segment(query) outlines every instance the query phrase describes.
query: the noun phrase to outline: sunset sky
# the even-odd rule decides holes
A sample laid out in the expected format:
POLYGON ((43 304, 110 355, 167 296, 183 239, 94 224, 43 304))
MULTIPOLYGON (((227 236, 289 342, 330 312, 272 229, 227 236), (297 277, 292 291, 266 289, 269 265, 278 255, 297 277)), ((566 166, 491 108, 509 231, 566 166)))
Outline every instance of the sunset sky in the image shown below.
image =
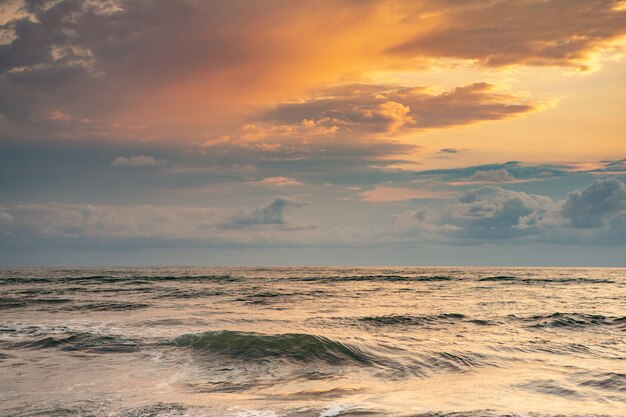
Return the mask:
POLYGON ((0 0, 0 265, 272 265, 276 264, 443 265, 626 265, 626 0, 442 0, 438 1, 366 0, 179 0, 0 0))

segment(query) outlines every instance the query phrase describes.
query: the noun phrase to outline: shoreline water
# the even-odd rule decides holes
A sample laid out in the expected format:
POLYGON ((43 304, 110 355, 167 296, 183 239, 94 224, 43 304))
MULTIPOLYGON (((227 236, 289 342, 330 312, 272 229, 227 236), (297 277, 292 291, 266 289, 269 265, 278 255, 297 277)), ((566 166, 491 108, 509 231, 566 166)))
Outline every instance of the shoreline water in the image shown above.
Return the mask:
POLYGON ((0 373, 0 416, 77 415, 112 416, 388 416, 622 415, 626 402, 626 341, 626 268, 367 267, 160 268, 0 269, 0 373))

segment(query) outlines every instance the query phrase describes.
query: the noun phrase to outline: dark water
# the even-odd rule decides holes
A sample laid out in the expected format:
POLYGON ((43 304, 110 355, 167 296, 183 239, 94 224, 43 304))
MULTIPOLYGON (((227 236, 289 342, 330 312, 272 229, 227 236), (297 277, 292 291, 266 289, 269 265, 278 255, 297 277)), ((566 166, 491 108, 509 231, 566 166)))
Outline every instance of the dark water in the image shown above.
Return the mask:
POLYGON ((314 416, 626 416, 626 269, 512 268, 397 268, 245 268, 29 269, 0 270, 0 416, 234 416, 239 417, 314 416))

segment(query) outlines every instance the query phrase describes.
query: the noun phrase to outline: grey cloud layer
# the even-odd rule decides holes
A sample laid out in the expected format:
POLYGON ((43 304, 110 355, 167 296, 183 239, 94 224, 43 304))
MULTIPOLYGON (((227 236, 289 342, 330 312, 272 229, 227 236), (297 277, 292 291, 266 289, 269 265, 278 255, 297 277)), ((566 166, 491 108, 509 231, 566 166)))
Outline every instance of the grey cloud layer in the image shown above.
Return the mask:
POLYGON ((222 244, 232 242, 279 242, 301 237, 291 236, 288 232, 299 230, 315 230, 315 225, 293 223, 286 218, 285 209, 292 207, 296 208, 303 206, 302 202, 284 197, 277 197, 265 205, 231 215, 217 209, 175 206, 99 206, 83 204, 63 204, 53 203, 20 205, 8 208, 0 208, 0 242, 9 245, 31 245, 40 242, 91 243, 143 239, 153 239, 157 241, 202 241, 208 244, 222 244))
POLYGON ((396 216, 391 230, 375 232, 348 228, 327 230, 312 223, 300 223, 287 220, 286 209, 302 207, 304 203, 290 198, 278 197, 264 205, 229 215, 223 211, 201 208, 138 206, 131 207, 58 204, 33 204, 0 208, 0 243, 6 247, 25 245, 88 244, 146 239, 150 242, 143 245, 191 242, 197 245, 223 246, 228 244, 317 245, 339 243, 350 246, 386 244, 423 244, 428 242, 453 245, 496 242, 535 242, 559 244, 613 245, 626 245, 626 184, 614 178, 603 178, 595 181, 583 189, 570 192, 564 201, 555 201, 550 197, 505 189, 497 186, 485 186, 465 192, 438 211, 425 207, 396 216))

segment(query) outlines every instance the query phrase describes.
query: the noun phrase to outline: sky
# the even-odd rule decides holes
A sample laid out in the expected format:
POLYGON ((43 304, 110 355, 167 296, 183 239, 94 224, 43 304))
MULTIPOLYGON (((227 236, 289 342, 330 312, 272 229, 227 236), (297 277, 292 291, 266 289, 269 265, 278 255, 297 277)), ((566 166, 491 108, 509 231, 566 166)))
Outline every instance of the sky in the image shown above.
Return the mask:
POLYGON ((0 0, 0 266, 179 265, 535 265, 626 266, 626 0, 311 0, 304 2, 285 0, 0 0))

